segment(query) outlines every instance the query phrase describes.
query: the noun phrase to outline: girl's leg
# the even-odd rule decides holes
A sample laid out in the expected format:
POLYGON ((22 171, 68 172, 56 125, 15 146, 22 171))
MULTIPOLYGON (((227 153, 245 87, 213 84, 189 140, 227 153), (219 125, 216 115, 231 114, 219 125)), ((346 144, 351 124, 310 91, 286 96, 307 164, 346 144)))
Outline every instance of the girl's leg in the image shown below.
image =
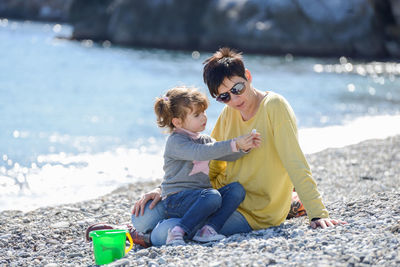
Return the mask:
POLYGON ((189 235, 193 232, 196 226, 207 218, 213 213, 220 208, 222 200, 221 195, 218 190, 212 189, 204 189, 200 190, 186 190, 178 193, 167 198, 165 201, 167 211, 167 215, 171 217, 182 217, 178 225, 189 235))
POLYGON ((239 206, 245 198, 246 191, 241 184, 237 182, 232 183, 227 185, 217 190, 220 192, 222 199, 222 203, 220 208, 213 214, 210 217, 207 221, 206 224, 213 227, 218 233, 226 221, 239 206))
MULTIPOLYGON (((225 223, 223 227, 221 228, 220 233, 227 236, 239 233, 247 233, 253 231, 249 225, 244 217, 239 212, 235 211, 228 219, 225 223)), ((151 233, 151 241, 154 246, 160 246, 165 245, 166 240, 168 235, 168 229, 171 229, 179 224, 181 218, 169 218, 171 219, 166 219, 158 223, 154 229, 151 233)), ((205 223, 200 223, 195 227, 195 231, 205 224, 205 223)), ((192 238, 189 234, 188 239, 192 238)))
POLYGON ((134 215, 131 216, 132 222, 133 225, 136 230, 143 233, 147 233, 154 229, 155 226, 161 221, 167 218, 166 217, 165 207, 162 201, 161 201, 152 209, 149 208, 149 204, 150 205, 152 201, 148 201, 150 202, 146 203, 144 214, 137 217, 134 215))
POLYGON ((166 244, 166 240, 168 235, 168 229, 171 229, 179 224, 180 220, 180 218, 170 218, 159 222, 151 233, 151 243, 155 246, 161 246, 166 244))
POLYGON ((167 215, 176 218, 166 219, 157 224, 151 234, 151 241, 153 245, 158 246, 165 245, 168 234, 168 229, 172 229, 176 226, 180 226, 186 232, 189 239, 199 227, 203 225, 208 216, 220 207, 222 201, 220 193, 214 189, 205 189, 203 190, 185 190, 171 196, 164 201, 167 215))

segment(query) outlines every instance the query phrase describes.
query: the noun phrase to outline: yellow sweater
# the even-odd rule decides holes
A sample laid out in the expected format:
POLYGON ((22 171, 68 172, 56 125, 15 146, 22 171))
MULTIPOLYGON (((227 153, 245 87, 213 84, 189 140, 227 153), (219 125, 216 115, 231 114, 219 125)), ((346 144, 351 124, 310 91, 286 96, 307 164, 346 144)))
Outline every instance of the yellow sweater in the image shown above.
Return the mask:
POLYGON ((231 139, 251 132, 254 128, 261 134, 262 142, 260 147, 252 150, 249 154, 234 162, 216 161, 210 161, 210 181, 216 189, 233 182, 238 181, 243 185, 246 191, 246 197, 238 209, 253 229, 261 229, 281 224, 285 219, 290 209, 291 195, 294 186, 310 218, 325 218, 330 217, 323 203, 307 162, 298 142, 296 121, 294 113, 287 101, 281 96, 270 91, 267 96, 263 99, 255 116, 247 121, 243 121, 240 112, 230 107, 226 106, 219 117, 212 133, 213 137, 218 141, 231 139))

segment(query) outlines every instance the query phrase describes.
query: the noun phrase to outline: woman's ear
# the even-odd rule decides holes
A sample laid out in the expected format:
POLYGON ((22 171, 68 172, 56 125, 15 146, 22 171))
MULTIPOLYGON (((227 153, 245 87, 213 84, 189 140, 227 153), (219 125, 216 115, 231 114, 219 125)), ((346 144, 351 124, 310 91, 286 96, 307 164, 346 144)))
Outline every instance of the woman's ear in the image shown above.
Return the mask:
POLYGON ((252 81, 252 76, 249 70, 247 69, 245 69, 245 76, 247 80, 251 83, 252 81))
POLYGON ((179 118, 172 118, 172 124, 177 128, 181 128, 182 126, 182 120, 179 118))

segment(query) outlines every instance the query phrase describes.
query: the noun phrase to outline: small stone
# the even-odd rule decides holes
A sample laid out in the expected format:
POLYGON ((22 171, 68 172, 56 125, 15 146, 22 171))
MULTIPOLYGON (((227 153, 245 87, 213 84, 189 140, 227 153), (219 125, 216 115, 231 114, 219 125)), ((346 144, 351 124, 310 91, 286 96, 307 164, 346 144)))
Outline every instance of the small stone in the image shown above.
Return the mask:
POLYGON ((159 264, 153 261, 149 261, 147 266, 150 267, 159 267, 159 264))
POLYGON ((99 210, 102 206, 97 204, 93 204, 90 208, 90 209, 95 211, 99 210))
POLYGON ((80 210, 80 209, 72 207, 64 207, 65 210, 72 212, 79 212, 80 210))
POLYGON ((147 256, 149 253, 149 251, 144 249, 142 250, 140 250, 137 252, 136 253, 137 256, 147 256))
POLYGON ((18 254, 18 256, 23 258, 27 258, 31 256, 29 253, 25 252, 22 252, 18 254))
POLYGON ((80 253, 72 253, 68 255, 69 258, 82 257, 84 256, 80 253))
POLYGON ((112 267, 110 266, 115 267, 126 267, 130 266, 130 264, 129 260, 125 259, 120 259, 116 261, 108 265, 108 266, 112 267))
POLYGON ((158 253, 157 253, 153 251, 154 252, 149 253, 151 254, 147 256, 152 259, 153 259, 157 257, 158 255, 158 253))
POLYGON ((11 238, 13 236, 10 234, 5 234, 0 236, 0 240, 7 240, 11 238))
POLYGON ((60 242, 54 239, 49 239, 48 238, 47 243, 55 245, 59 244, 60 242))
POLYGON ((66 221, 62 221, 60 222, 55 223, 51 225, 50 226, 50 227, 58 229, 61 228, 68 228, 70 225, 70 223, 66 221))
POLYGON ((168 262, 162 257, 161 256, 158 260, 158 262, 160 265, 164 265, 168 262))

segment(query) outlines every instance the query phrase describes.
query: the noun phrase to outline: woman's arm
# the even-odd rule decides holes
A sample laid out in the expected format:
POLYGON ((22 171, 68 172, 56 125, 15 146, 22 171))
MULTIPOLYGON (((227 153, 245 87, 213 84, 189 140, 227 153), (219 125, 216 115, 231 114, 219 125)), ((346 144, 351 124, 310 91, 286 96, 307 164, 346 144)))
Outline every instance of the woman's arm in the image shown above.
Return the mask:
POLYGON ((226 170, 227 162, 225 161, 212 160, 209 164, 209 175, 210 181, 214 186, 214 181, 216 180, 219 175, 224 175, 226 170))
POLYGON ((329 218, 329 214, 322 201, 322 197, 318 191, 317 186, 312 176, 310 168, 298 142, 297 128, 295 116, 292 109, 285 99, 281 98, 273 102, 270 107, 271 120, 274 133, 274 143, 280 158, 299 196, 305 207, 310 220, 314 218, 329 218))

